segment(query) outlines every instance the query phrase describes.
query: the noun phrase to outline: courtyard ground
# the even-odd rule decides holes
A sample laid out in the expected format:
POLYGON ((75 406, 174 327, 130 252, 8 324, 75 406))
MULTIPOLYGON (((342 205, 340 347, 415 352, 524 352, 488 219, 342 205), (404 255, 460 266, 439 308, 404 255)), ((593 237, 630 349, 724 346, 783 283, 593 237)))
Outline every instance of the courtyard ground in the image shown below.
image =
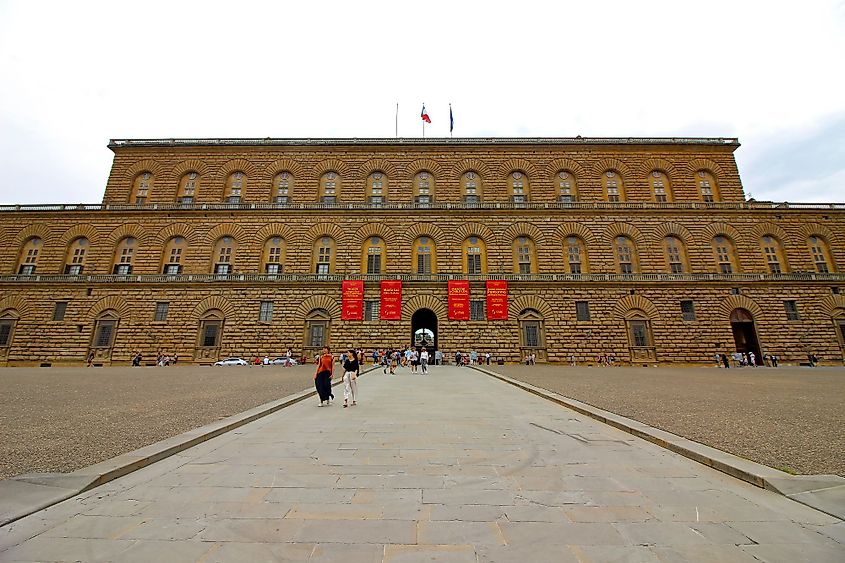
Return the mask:
POLYGON ((702 368, 575 367, 551 365, 512 365, 487 368, 508 376, 757 462, 792 473, 845 475, 845 367, 818 368, 800 367, 722 369, 702 368))
POLYGON ((314 367, 308 365, 288 368, 278 366, 236 367, 181 366, 177 367, 45 368, 0 368, 0 479, 31 472, 69 472, 127 452, 312 387, 314 367))

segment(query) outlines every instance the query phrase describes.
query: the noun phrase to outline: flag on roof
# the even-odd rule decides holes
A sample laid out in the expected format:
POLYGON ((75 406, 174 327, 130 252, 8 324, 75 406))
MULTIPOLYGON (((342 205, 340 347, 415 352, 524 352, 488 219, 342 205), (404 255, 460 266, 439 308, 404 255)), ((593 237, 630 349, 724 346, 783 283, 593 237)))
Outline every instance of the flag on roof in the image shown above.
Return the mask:
POLYGON ((421 114, 421 119, 425 122, 430 124, 431 122, 429 116, 426 111, 425 106, 423 103, 421 114))
POLYGON ((450 133, 452 133, 454 126, 454 121, 452 112, 451 103, 449 107, 450 129, 450 133))

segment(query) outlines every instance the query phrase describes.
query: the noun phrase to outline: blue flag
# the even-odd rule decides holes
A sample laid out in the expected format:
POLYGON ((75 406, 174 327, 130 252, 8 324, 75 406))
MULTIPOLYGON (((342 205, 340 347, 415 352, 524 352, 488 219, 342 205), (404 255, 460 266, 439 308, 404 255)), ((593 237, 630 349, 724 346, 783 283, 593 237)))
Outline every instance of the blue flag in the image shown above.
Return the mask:
POLYGON ((451 104, 450 105, 450 133, 452 133, 454 126, 454 117, 453 119, 451 104))

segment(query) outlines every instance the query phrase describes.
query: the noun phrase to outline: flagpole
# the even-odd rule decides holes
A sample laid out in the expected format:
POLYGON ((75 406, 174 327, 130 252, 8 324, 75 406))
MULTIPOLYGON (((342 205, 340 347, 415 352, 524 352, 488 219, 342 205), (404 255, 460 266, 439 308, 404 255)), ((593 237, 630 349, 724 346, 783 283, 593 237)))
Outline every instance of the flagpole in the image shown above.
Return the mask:
POLYGON ((453 135, 452 130, 453 129, 452 124, 452 116, 451 103, 449 103, 450 113, 450 137, 451 139, 453 135))
MULTIPOLYGON (((421 119, 422 123, 422 137, 425 138, 425 120, 423 119, 421 119)), ((423 102, 423 108, 425 107, 423 102)))
POLYGON ((395 124, 395 137, 398 138, 398 109, 399 105, 397 101, 396 105, 395 124))

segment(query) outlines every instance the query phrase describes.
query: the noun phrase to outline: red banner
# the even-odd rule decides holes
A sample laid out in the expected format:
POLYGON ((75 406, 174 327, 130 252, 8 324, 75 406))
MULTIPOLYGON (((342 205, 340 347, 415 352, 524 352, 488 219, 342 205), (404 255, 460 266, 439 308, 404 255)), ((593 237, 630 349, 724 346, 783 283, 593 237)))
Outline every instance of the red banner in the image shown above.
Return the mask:
POLYGON ((486 282, 487 298, 487 309, 486 314, 487 320, 508 320, 508 284, 507 280, 489 280, 486 282))
POLYGON ((452 280, 448 282, 448 318, 451 320, 469 320, 469 314, 470 310, 469 301, 469 280, 452 280))
POLYGON ((380 320, 401 320, 402 295, 402 280, 383 280, 381 286, 380 320))
POLYGON ((363 320, 363 300, 364 284, 363 280, 344 280, 342 283, 342 320, 363 320))

